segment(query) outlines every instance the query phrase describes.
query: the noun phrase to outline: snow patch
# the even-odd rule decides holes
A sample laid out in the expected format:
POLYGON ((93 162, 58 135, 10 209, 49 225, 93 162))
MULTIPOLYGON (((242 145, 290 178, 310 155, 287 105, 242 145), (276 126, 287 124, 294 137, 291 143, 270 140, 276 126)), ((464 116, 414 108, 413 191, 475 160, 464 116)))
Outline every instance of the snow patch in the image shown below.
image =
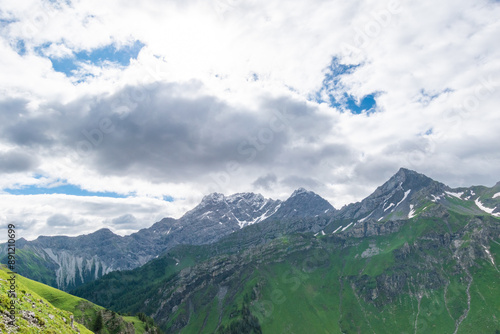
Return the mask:
POLYGON ((258 210, 259 212, 261 210, 268 204, 269 200, 265 200, 264 202, 258 210))
POLYGON ((461 197, 464 193, 465 192, 460 192, 460 193, 445 191, 445 193, 449 195, 450 196, 451 196, 461 199, 461 197))
POLYGON ((321 233, 324 237, 325 233, 322 229, 321 233))
POLYGON ((208 211, 204 213, 200 216, 200 220, 202 218, 204 218, 210 215, 210 213, 214 212, 212 211, 208 211))
POLYGON ((241 221, 235 216, 233 212, 231 212, 231 213, 233 217, 237 222, 240 228, 240 229, 247 225, 249 223, 246 221, 241 221))
POLYGON ((411 189, 407 191, 404 193, 404 196, 402 200, 397 203, 395 207, 398 207, 407 197, 411 191, 411 189))
POLYGON ((492 198, 495 198, 500 197, 500 192, 495 194, 494 194, 492 198))
POLYGON ((346 226, 347 227, 342 228, 341 232, 342 230, 342 232, 346 230, 348 228, 354 223, 352 221, 351 223, 346 226))
POLYGON ((486 246, 483 245, 483 247, 489 258, 495 268, 496 268, 496 265, 494 259, 491 254, 489 250, 486 246))
POLYGON ((358 222, 362 222, 361 223, 363 222, 370 217, 373 213, 373 210, 369 215, 363 218, 358 220, 358 222))
POLYGON ((480 197, 478 197, 475 201, 475 203, 481 210, 490 214, 497 217, 500 217, 500 213, 493 213, 494 209, 493 209, 486 207, 479 201, 480 197))
POLYGON ((342 227, 342 225, 340 226, 334 231, 331 233, 333 234, 340 230, 342 227))
POLYGON ((408 215, 408 219, 410 219, 414 217, 415 217, 415 213, 414 206, 413 204, 410 204, 410 211, 408 215))
POLYGON ((444 192, 443 194, 436 196, 432 194, 430 195, 433 197, 432 202, 436 202, 440 200, 444 195, 444 192))
POLYGON ((385 207, 384 212, 388 210, 392 207, 396 205, 394 203, 390 203, 390 204, 386 209, 385 207))
POLYGON ((252 221, 248 222, 248 225, 251 225, 262 221, 268 218, 277 212, 277 210, 281 207, 281 203, 277 205, 271 213, 270 211, 272 210, 270 209, 264 213, 260 216, 256 218, 252 221))

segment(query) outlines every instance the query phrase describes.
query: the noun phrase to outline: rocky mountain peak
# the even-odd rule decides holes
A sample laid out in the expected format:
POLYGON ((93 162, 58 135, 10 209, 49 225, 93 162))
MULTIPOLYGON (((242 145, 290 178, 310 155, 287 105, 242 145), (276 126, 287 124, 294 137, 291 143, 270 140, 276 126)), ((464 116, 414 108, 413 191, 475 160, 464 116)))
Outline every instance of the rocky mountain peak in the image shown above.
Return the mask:
POLYGON ((100 236, 115 235, 109 228, 102 228, 92 233, 92 235, 100 236))
POLYGON ((262 194, 248 193, 237 193, 226 197, 227 202, 230 203, 237 203, 241 201, 244 201, 250 204, 261 203, 265 201, 265 199, 262 194))
POLYGON ((284 202, 282 204, 278 210, 273 216, 273 218, 311 217, 333 212, 335 209, 330 203, 315 193, 307 190, 303 188, 299 188, 293 192, 291 196, 284 202))
POLYGON ((223 201, 224 201, 225 197, 223 194, 214 192, 208 195, 204 196, 200 204, 201 205, 212 204, 219 203, 223 201))
POLYGON ((299 188, 293 192, 291 196, 289 197, 294 197, 302 194, 306 194, 308 193, 315 194, 311 191, 309 191, 304 188, 301 187, 299 188))
POLYGON ((446 186, 424 175, 405 168, 400 168, 398 172, 382 185, 377 188, 372 194, 360 202, 351 204, 343 208, 338 212, 337 217, 344 219, 350 219, 361 222, 367 219, 379 221, 383 219, 405 219, 413 217, 417 208, 429 198, 443 194, 446 189, 446 186))
POLYGON ((401 190, 406 191, 411 189, 416 190, 421 189, 430 185, 436 182, 430 178, 424 175, 408 169, 404 168, 400 168, 398 172, 392 176, 389 180, 379 187, 377 189, 371 196, 379 196, 384 193, 389 193, 397 190, 401 190))

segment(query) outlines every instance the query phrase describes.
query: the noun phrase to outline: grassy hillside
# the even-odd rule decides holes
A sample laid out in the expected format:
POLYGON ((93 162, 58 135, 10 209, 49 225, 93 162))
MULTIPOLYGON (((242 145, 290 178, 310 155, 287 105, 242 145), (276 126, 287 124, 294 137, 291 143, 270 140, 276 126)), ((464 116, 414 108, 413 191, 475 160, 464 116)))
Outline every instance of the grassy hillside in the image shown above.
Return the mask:
MULTIPOLYGON (((57 268, 39 256, 29 249, 24 249, 16 248, 16 268, 24 268, 25 271, 30 273, 30 278, 38 282, 41 282, 48 285, 54 286, 56 285, 56 281, 54 273, 57 268)), ((6 254, 1 260, 0 258, 0 263, 4 264, 8 263, 7 256, 6 254)))
MULTIPOLYGON (((123 317, 116 313, 94 304, 84 299, 72 295, 41 283, 16 275, 16 282, 19 287, 17 291, 25 291, 24 295, 32 295, 36 300, 43 299, 46 303, 49 306, 65 315, 65 319, 73 318, 76 324, 81 328, 87 328, 82 330, 82 333, 89 332, 87 333, 98 332, 101 334, 126 333, 152 333, 159 332, 151 322, 146 326, 145 319, 141 320, 136 316, 123 317)), ((31 305, 22 302, 18 309, 23 311, 27 310, 31 310, 31 305)), ((6 290, 2 292, 2 302, 8 302, 6 290)), ((0 273, 7 278, 7 271, 3 267, 0 273)), ((43 333, 49 333, 48 328, 40 327, 43 333)), ((46 322, 41 314, 44 324, 51 324, 53 321, 46 322)), ((42 313, 46 314, 51 313, 42 308, 42 313)), ((65 333, 66 327, 62 326, 61 333, 65 333)), ((38 333, 33 327, 30 332, 38 333)), ((62 325, 59 323, 55 323, 54 326, 62 325)), ((53 333, 60 333, 56 331, 53 333)))
POLYGON ((59 333, 63 334, 76 333, 92 334, 92 332, 79 323, 72 323, 73 313, 58 308, 54 306, 46 299, 25 285, 26 281, 17 276, 16 286, 17 296, 17 302, 16 307, 17 311, 16 320, 16 327, 13 327, 8 323, 9 321, 4 312, 8 312, 11 300, 8 296, 8 282, 9 276, 3 266, 0 270, 0 312, 4 314, 0 321, 0 332, 11 333, 35 333, 54 334, 59 333))

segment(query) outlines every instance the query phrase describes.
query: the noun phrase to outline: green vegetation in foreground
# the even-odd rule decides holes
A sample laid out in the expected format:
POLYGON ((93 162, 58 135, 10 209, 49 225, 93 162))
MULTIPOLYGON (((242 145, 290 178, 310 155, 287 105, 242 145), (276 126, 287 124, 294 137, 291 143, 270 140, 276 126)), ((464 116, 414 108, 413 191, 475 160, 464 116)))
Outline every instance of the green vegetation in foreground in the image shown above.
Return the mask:
MULTIPOLYGON (((48 262, 32 251, 28 249, 21 249, 17 248, 16 251, 16 268, 24 267, 26 271, 30 273, 31 279, 52 286, 56 286, 54 271, 58 268, 48 266, 48 262)), ((8 263, 7 254, 0 261, 0 263, 4 264, 8 263)))
MULTIPOLYGON (((17 303, 16 304, 16 327, 12 328, 8 323, 8 319, 4 316, 0 319, 0 332, 36 333, 53 334, 59 333, 64 334, 75 333, 92 334, 92 332, 80 324, 75 322, 72 328, 71 323, 72 313, 64 310, 58 309, 41 296, 24 284, 24 280, 20 279, 21 277, 17 275, 16 280, 17 303)), ((0 273, 0 312, 3 313, 9 310, 10 303, 11 299, 9 298, 7 284, 10 276, 5 268, 1 266, 0 273)))
MULTIPOLYGON (((134 333, 138 334, 147 333, 160 333, 150 318, 149 319, 130 316, 124 317, 114 312, 92 303, 82 298, 77 297, 57 289, 21 276, 17 275, 16 282, 20 287, 17 291, 25 291, 32 295, 36 295, 35 300, 42 298, 56 309, 68 315, 64 318, 69 322, 70 316, 74 318, 75 324, 82 328, 86 327, 81 333, 88 333, 97 332, 101 334, 128 333, 134 333)), ((31 304, 24 308, 25 304, 20 304, 19 310, 31 310, 31 304)), ((22 332, 24 333, 39 333, 34 329, 29 329, 33 331, 22 332)), ((1 274, 7 276, 6 270, 2 267, 1 274)), ((50 333, 50 331, 44 332, 42 333, 50 333)), ((67 333, 63 330, 61 333, 67 333)), ((54 333, 60 333, 55 331, 54 333)))

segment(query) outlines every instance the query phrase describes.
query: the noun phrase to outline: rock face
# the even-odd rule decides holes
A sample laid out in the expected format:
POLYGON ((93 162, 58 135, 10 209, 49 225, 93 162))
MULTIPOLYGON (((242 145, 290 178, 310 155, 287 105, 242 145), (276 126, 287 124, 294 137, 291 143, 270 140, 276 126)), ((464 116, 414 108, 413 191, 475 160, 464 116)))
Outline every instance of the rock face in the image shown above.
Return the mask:
POLYGON ((496 216, 495 211, 500 209, 500 194, 494 199, 494 193, 500 190, 498 184, 492 188, 481 187, 461 188, 453 189, 424 175, 402 167, 397 173, 365 199, 360 202, 350 204, 335 212, 333 216, 334 221, 350 220, 354 224, 363 222, 367 220, 378 221, 383 221, 412 218, 426 210, 431 203, 438 203, 446 208, 465 214, 476 214, 480 215, 486 212, 496 216), (476 205, 468 205, 465 201, 472 202, 476 201, 476 205))
POLYGON ((184 244, 204 244, 213 242, 217 240, 222 236, 240 229, 246 226, 261 222, 267 218, 274 215, 281 205, 281 201, 278 200, 266 199, 260 194, 248 193, 240 193, 225 197, 223 194, 214 193, 204 197, 201 203, 192 210, 188 212, 176 222, 177 229, 174 233, 176 242, 184 244))
POLYGON ((275 219, 302 218, 305 217, 313 217, 329 213, 333 213, 335 209, 330 203, 313 192, 300 187, 284 202, 282 204, 272 218, 275 219))
POLYGON ((426 176, 407 169, 401 168, 398 172, 385 183, 379 187, 369 196, 360 202, 348 205, 340 210, 335 214, 335 219, 347 219, 362 222, 366 220, 382 220, 386 218, 407 218, 411 215, 411 211, 419 208, 420 202, 429 202, 425 198, 434 194, 439 194, 444 193, 446 186, 429 178, 426 176))
MULTIPOLYGON (((179 219, 165 218, 151 226, 125 237, 116 235, 108 229, 102 229, 93 233, 76 237, 40 237, 33 241, 22 240, 17 247, 25 252, 19 264, 20 272, 26 276, 67 291, 87 282, 94 280, 112 271, 132 269, 142 265, 164 252, 180 244, 200 245, 214 242, 227 235, 247 226, 259 223, 269 218, 278 219, 304 217, 318 215, 328 210, 333 211, 333 207, 324 199, 312 192, 299 188, 286 202, 264 198, 261 194, 247 193, 240 193, 229 196, 217 193, 205 196, 199 204, 179 219)), ((4 258, 5 246, 0 251, 0 256, 4 258)))

